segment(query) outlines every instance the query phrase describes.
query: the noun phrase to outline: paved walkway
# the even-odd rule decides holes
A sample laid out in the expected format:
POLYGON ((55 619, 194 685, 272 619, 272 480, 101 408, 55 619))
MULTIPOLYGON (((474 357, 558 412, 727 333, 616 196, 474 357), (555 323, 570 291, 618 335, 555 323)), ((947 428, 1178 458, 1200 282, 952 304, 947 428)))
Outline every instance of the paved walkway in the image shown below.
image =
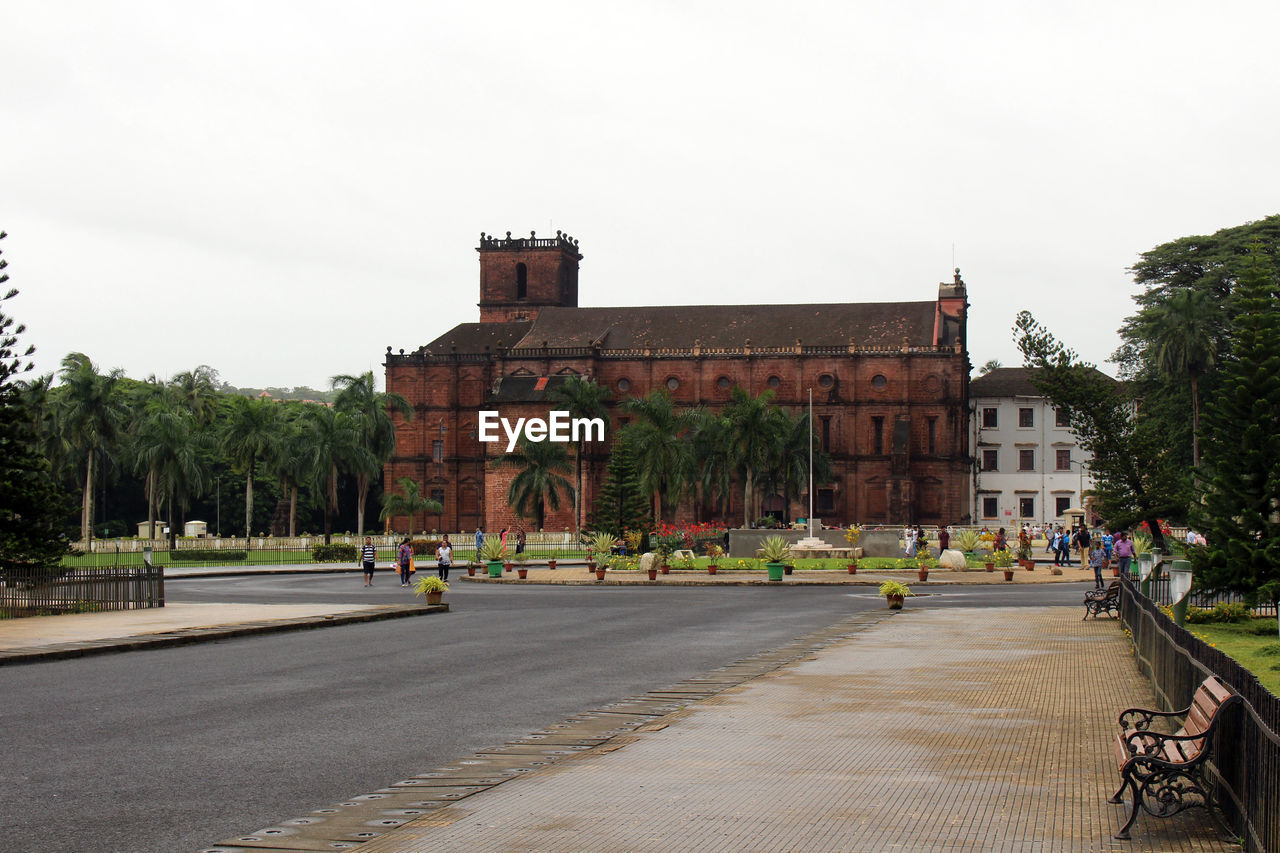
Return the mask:
POLYGON ((1114 620, 1081 621, 1079 608, 996 608, 981 610, 938 610, 910 606, 898 615, 862 613, 800 650, 779 650, 783 663, 760 656, 566 721, 517 743, 497 746, 415 778, 208 848, 203 853, 358 849, 364 853, 426 853, 430 851, 986 851, 1238 851, 1220 838, 1201 810, 1164 820, 1140 816, 1131 842, 1112 841, 1127 811, 1106 801, 1118 779, 1109 744, 1120 709, 1155 703, 1150 688, 1136 670, 1125 634, 1114 620))

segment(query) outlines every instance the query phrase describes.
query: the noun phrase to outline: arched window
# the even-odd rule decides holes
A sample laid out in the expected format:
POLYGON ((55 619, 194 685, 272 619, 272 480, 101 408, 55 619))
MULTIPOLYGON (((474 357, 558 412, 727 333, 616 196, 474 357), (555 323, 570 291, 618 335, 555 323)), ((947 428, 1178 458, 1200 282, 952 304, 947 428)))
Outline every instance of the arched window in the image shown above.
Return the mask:
POLYGON ((527 288, 528 284, 527 279, 527 267, 525 263, 521 262, 516 265, 516 299, 523 299, 528 297, 527 288))

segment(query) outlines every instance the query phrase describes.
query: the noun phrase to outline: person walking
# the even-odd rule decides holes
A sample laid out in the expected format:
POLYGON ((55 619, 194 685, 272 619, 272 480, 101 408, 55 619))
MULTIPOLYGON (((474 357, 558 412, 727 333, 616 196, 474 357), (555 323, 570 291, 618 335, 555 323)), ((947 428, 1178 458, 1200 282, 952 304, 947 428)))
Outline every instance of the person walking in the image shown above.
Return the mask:
POLYGON ((397 559, 401 582, 401 587, 407 587, 409 584, 409 578, 411 573, 413 558, 413 553, 407 536, 402 542, 397 551, 397 559))
POLYGON ((526 534, 522 527, 518 527, 515 534, 516 540, 516 546, 515 553, 520 554, 524 552, 526 541, 526 534))
POLYGON ((938 532, 938 540, 940 552, 949 549, 950 536, 948 528, 940 526, 938 532))
POLYGON ((364 587, 371 587, 375 567, 376 549, 373 545, 370 537, 366 537, 361 551, 361 555, 364 577, 364 587))
POLYGON ((1093 569, 1096 588, 1102 588, 1104 584, 1102 572, 1106 562, 1105 552, 1100 537, 1095 536, 1092 540, 1089 558, 1089 565, 1093 569))
POLYGON ((1091 538, 1088 530, 1082 522, 1075 533, 1075 544, 1080 553, 1080 563, 1082 567, 1086 565, 1089 559, 1089 554, 1091 538))
POLYGON ((438 563, 437 571, 439 578, 447 582, 452 559, 452 549, 447 535, 445 535, 441 544, 437 549, 436 556, 438 563))
POLYGON ((1114 551, 1118 564, 1119 573, 1123 577, 1129 577, 1130 567, 1135 551, 1134 544, 1125 530, 1117 534, 1114 546, 1114 551))
POLYGON ((475 559, 478 563, 480 551, 483 545, 485 536, 483 525, 479 525, 475 532, 475 543, 476 555, 475 559))

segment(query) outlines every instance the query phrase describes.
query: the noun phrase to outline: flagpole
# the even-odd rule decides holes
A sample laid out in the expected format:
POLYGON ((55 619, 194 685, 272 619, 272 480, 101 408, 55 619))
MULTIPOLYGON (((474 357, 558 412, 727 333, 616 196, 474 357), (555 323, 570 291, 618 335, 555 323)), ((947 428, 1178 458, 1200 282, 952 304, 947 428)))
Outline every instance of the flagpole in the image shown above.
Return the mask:
POLYGON ((812 389, 810 386, 809 391, 809 416, 808 420, 809 432, 809 463, 808 467, 809 481, 809 509, 808 518, 809 536, 814 538, 813 513, 813 412, 812 389))

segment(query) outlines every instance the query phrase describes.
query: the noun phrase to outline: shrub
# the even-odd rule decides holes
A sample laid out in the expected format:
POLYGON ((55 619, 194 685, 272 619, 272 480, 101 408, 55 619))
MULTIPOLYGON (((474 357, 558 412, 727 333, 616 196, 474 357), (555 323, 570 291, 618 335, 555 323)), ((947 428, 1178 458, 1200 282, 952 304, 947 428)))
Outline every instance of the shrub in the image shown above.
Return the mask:
POLYGON ((328 545, 321 544, 313 547, 312 552, 312 561, 317 563, 332 562, 355 562, 357 558, 357 547, 352 544, 335 543, 328 545))
POLYGON ((414 539, 409 542, 414 557, 427 556, 433 557, 444 540, 430 539, 414 539))
POLYGON ((951 541, 954 546, 965 552, 971 552, 975 550, 979 542, 979 535, 978 531, 971 529, 965 529, 958 532, 953 536, 951 541))
MULTIPOLYGON (((1188 606, 1186 621, 1191 624, 1218 623, 1231 623, 1244 621, 1250 618, 1250 610, 1247 605, 1237 602, 1230 603, 1219 603, 1210 609, 1200 608, 1192 606, 1188 606)), ((1275 633, 1273 630, 1266 633, 1275 633)))
POLYGON ((244 561, 247 557, 247 551, 241 550, 171 550, 168 555, 171 561, 198 562, 235 562, 244 561))

